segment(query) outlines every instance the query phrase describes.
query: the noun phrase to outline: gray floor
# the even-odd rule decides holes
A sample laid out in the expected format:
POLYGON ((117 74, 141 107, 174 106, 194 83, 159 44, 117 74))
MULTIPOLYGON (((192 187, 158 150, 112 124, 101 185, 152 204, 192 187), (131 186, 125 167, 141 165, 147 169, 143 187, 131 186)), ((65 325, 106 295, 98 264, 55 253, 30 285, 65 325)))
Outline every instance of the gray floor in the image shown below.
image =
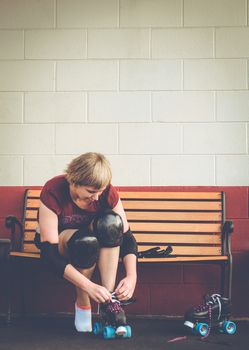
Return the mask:
POLYGON ((73 325, 73 319, 70 317, 49 317, 28 317, 24 319, 18 318, 13 319, 12 325, 8 327, 4 324, 3 319, 0 320, 0 350, 67 350, 71 349, 76 350, 97 350, 101 349, 105 350, 119 349, 146 350, 185 349, 197 350, 204 349, 221 350, 226 348, 240 350, 246 350, 249 346, 249 321, 237 321, 237 331, 235 335, 226 335, 213 332, 209 337, 203 340, 196 336, 188 335, 182 325, 182 320, 146 319, 130 318, 129 323, 132 328, 132 338, 126 339, 104 340, 91 334, 80 334, 75 331, 73 325), (168 342, 177 337, 186 337, 176 342, 168 342))

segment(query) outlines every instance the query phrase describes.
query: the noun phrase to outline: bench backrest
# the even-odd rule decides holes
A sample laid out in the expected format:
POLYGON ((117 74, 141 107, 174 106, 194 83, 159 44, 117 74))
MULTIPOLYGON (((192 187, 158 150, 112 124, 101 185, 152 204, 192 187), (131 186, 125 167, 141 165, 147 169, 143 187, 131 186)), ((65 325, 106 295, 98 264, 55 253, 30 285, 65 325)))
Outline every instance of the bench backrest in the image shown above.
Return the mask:
MULTIPOLYGON (((121 199, 131 228, 137 240, 139 252, 157 246, 164 248, 168 245, 172 246, 174 254, 178 256, 218 256, 224 254, 223 248, 222 225, 224 221, 224 192, 141 192, 120 191, 119 194, 121 199)), ((24 233, 23 238, 22 251, 28 253, 40 253, 33 243, 37 221, 38 211, 40 203, 40 190, 27 190, 25 195, 24 216, 24 233)))

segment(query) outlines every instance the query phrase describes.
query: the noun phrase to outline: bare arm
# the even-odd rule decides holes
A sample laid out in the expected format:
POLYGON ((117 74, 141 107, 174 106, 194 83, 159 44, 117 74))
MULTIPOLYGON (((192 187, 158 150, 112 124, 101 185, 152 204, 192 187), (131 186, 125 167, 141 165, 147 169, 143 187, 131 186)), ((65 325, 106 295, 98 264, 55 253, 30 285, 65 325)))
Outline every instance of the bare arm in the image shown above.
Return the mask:
MULTIPOLYGON (((98 302, 104 302, 111 299, 111 295, 107 289, 92 282, 86 277, 82 274, 69 263, 68 263, 65 268, 63 277, 72 283, 76 286, 87 292, 91 298, 98 302)), ((41 202, 39 213, 39 223, 41 234, 41 243, 46 241, 52 244, 59 244, 58 225, 58 218, 56 214, 48 208, 41 202)))
MULTIPOLYGON (((135 255, 133 254, 129 254, 124 257, 123 261, 126 273, 126 278, 120 281, 115 291, 117 293, 119 300, 125 300, 130 298, 133 294, 135 288, 137 277, 137 271, 136 273, 137 267, 137 259, 135 255)), ((121 217, 123 221, 124 228, 124 232, 128 232, 129 226, 123 206, 121 201, 119 198, 119 200, 113 211, 119 214, 121 217)))
POLYGON ((116 213, 120 215, 122 219, 124 228, 123 227, 123 232, 127 232, 129 228, 129 226, 126 216, 121 200, 119 199, 118 203, 117 204, 112 210, 116 213))

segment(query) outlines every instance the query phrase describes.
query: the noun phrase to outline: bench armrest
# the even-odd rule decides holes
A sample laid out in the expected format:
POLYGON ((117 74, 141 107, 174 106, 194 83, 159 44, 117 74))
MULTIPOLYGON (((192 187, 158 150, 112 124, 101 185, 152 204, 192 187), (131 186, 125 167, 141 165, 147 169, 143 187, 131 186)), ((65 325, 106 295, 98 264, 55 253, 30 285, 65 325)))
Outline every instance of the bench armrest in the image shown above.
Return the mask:
POLYGON ((20 251, 21 249, 23 234, 23 227, 19 220, 14 216, 7 216, 5 219, 5 227, 11 231, 11 250, 20 251), (19 236, 20 237, 16 238, 16 227, 18 227, 19 232, 19 236))
POLYGON ((231 239, 230 237, 234 229, 234 226, 233 221, 225 221, 222 228, 223 246, 223 254, 225 254, 231 256, 231 239))

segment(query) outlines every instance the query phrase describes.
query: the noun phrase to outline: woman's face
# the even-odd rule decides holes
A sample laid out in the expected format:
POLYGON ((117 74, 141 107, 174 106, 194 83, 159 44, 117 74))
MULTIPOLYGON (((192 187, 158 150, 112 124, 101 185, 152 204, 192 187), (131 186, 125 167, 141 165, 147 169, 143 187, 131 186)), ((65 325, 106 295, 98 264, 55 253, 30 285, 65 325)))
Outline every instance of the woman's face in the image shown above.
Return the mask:
POLYGON ((70 185, 70 194, 72 199, 76 204, 76 205, 80 207, 84 207, 95 201, 97 201, 100 195, 101 195, 105 188, 101 189, 97 189, 91 186, 80 186, 70 185))

